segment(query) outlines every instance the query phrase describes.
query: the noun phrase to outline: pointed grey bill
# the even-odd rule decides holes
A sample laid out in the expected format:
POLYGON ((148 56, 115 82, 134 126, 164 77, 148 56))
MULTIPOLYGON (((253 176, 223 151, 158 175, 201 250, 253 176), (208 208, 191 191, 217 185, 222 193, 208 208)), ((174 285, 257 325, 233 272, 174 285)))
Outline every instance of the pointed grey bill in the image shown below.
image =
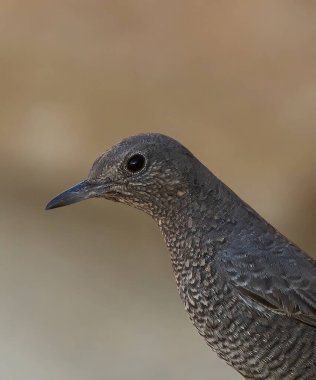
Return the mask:
POLYGON ((97 196, 101 189, 104 189, 105 185, 98 185, 90 183, 85 180, 62 192, 58 195, 49 202, 46 207, 46 211, 52 209, 65 206, 82 201, 83 200, 97 196))

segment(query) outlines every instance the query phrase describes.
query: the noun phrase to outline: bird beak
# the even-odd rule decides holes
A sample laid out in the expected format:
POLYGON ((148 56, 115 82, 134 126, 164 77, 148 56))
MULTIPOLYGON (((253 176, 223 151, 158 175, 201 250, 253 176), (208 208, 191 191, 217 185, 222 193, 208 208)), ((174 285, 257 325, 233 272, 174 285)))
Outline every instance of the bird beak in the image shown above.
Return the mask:
POLYGON ((61 193, 54 198, 47 204, 46 209, 47 210, 65 206, 82 201, 83 200, 98 196, 100 196, 105 190, 105 184, 98 184, 90 183, 85 179, 84 181, 80 182, 67 190, 61 193))

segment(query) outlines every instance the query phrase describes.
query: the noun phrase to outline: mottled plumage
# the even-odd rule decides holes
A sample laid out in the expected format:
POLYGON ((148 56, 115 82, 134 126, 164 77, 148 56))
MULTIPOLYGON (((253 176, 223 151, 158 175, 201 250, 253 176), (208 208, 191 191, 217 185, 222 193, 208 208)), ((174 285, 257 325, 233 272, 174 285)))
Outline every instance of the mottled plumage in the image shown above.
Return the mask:
POLYGON ((213 350, 247 379, 292 380, 316 380, 316 262, 270 225, 207 169, 183 146, 171 138, 158 134, 144 134, 126 139, 113 147, 96 160, 90 172, 88 179, 59 195, 48 204, 47 208, 55 208, 93 197, 101 197, 125 203, 142 210, 151 215, 159 225, 169 250, 179 292, 189 316, 200 333, 213 350))

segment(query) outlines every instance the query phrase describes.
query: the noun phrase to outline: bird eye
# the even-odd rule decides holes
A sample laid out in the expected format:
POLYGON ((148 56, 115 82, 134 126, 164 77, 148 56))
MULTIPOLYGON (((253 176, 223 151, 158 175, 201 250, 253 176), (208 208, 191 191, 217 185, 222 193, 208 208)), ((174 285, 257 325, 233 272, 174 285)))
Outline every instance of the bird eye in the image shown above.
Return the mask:
POLYGON ((133 172, 137 172, 143 169, 143 168, 145 164, 145 158, 143 155, 139 154, 136 154, 129 158, 129 159, 127 162, 127 167, 128 171, 133 172))

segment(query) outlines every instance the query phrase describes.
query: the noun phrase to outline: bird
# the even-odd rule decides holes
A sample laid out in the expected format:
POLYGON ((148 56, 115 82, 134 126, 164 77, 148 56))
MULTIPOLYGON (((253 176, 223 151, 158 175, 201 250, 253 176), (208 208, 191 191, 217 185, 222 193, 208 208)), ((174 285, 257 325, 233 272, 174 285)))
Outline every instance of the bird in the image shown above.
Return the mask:
POLYGON ((126 204, 149 214, 158 224, 170 253, 171 261, 178 291, 191 320, 199 333, 216 353, 247 380, 316 380, 316 261, 278 231, 220 180, 185 147, 173 138, 157 133, 148 133, 125 138, 96 159, 87 178, 57 196, 47 204, 46 209, 52 209, 92 198, 102 198, 126 204))

